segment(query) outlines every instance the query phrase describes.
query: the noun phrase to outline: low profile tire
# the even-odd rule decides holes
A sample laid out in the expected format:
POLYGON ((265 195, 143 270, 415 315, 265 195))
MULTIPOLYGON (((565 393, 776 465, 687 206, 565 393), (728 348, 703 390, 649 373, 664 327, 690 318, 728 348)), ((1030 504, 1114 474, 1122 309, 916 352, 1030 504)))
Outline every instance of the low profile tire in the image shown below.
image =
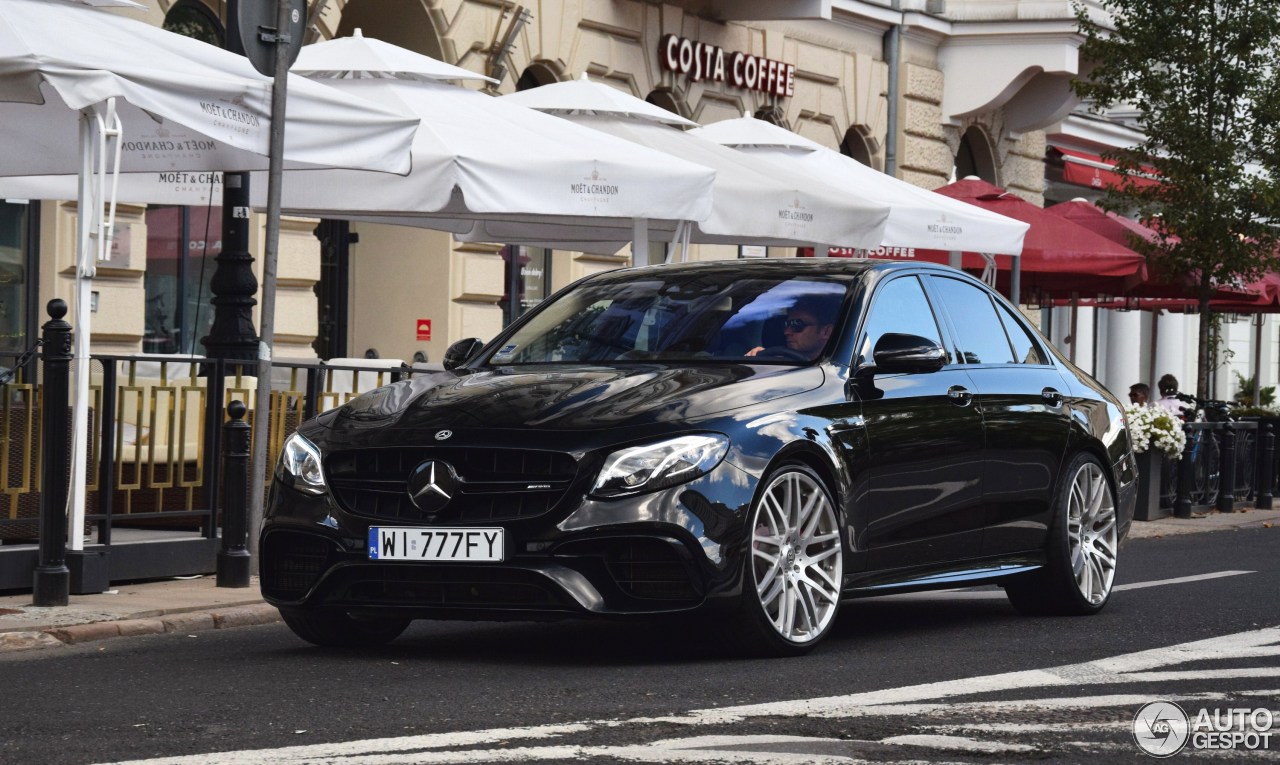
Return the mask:
POLYGON ((355 618, 341 611, 301 609, 280 609, 283 620, 290 629, 299 637, 318 646, 347 648, 380 646, 394 640, 407 628, 410 620, 394 618, 355 618))
POLYGON ((1108 602, 1113 586, 1119 551, 1115 494, 1103 468, 1094 456, 1082 453, 1073 459, 1064 475, 1064 480, 1056 499, 1054 520, 1050 532, 1046 566, 1042 569, 1010 580, 1005 586, 1007 595, 1015 608, 1022 613, 1037 615, 1089 615, 1099 612, 1108 602))
POLYGON ((738 648, 751 655, 790 656, 807 653, 830 631, 839 608, 843 568, 843 548, 838 514, 829 492, 815 472, 801 464, 785 464, 768 474, 749 514, 749 547, 746 555, 742 599, 730 636, 738 648))

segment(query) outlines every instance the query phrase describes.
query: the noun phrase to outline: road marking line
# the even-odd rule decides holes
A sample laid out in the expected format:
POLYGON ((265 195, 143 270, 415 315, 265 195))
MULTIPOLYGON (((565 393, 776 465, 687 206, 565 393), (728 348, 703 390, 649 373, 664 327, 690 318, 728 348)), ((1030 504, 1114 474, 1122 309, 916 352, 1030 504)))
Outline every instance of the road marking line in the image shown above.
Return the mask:
MULTIPOLYGON (((1002 589, 985 590, 951 589, 876 596, 874 601, 933 600, 975 600, 1002 599, 1006 597, 1002 589)), ((1197 575, 1117 585, 1113 587, 1113 591, 1126 591, 1161 586, 1182 584, 1256 573, 1256 571, 1230 570, 1197 575)), ((866 598, 864 602, 871 602, 872 598, 866 598)))
MULTIPOLYGON (((415 762, 442 765, 480 760, 505 761, 566 760, 594 756, 652 762, 703 762, 719 752, 657 749, 651 744, 616 747, 548 746, 476 751, 426 752, 422 749, 496 743, 504 740, 549 738, 601 729, 669 722, 692 726, 733 723, 764 716, 854 717, 889 712, 906 706, 933 707, 955 697, 992 692, 1146 682, 1280 676, 1280 667, 1152 672, 1188 662, 1274 655, 1280 642, 1280 627, 1266 628, 1040 670, 1019 671, 836 696, 696 710, 681 716, 584 721, 577 723, 437 734, 257 750, 246 750, 131 761, 135 765, 255 765, 262 762, 320 765, 410 765, 415 762)), ((734 750, 728 759, 744 762, 859 763, 863 760, 805 753, 792 760, 784 753, 755 753, 734 750)), ((985 705, 1003 704, 1035 705, 1034 701, 985 701, 985 705)), ((1045 703, 1070 703, 1070 698, 1045 703)))
POLYGON ((1031 745, 982 741, 964 737, 939 734, 912 734, 885 738, 880 743, 899 745, 924 747, 935 749, 991 753, 1036 751, 1037 747, 1031 745))

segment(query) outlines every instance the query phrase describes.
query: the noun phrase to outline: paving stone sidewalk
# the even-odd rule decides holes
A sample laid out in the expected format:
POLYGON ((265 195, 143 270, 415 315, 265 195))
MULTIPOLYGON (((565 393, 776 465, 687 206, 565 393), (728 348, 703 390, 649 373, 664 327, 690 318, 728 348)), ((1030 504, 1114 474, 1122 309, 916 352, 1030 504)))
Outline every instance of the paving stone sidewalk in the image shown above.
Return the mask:
MULTIPOLYGON (((67 607, 33 607, 31 593, 0 595, 0 652, 41 648, 50 649, 116 637, 174 632, 185 633, 272 623, 280 620, 278 610, 262 601, 256 576, 248 588, 219 588, 213 575, 116 585, 106 593, 72 596, 67 607)), ((1135 521, 1130 538, 1148 538, 1255 527, 1275 527, 1280 537, 1280 509, 1270 510, 1244 510, 1230 514, 1211 513, 1189 519, 1166 518, 1154 521, 1135 521)))

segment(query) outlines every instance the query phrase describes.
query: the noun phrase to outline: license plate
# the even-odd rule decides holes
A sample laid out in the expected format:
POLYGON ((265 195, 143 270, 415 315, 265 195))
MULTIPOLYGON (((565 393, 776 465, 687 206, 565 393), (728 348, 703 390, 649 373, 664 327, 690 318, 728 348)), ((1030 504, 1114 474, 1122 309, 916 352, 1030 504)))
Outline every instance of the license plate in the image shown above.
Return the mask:
POLYGON ((500 528, 452 528, 370 527, 368 539, 368 557, 372 560, 473 562, 494 562, 503 560, 504 546, 504 530, 500 528))

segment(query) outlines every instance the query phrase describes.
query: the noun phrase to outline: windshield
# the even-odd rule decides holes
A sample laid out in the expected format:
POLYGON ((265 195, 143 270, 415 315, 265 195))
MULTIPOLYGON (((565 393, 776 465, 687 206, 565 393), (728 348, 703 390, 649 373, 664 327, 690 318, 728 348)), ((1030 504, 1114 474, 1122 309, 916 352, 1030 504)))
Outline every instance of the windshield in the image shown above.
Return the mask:
POLYGON ((494 352, 488 362, 503 365, 550 363, 655 362, 711 361, 795 363, 813 361, 822 354, 834 332, 849 282, 815 275, 743 278, 739 272, 682 269, 656 273, 652 270, 621 278, 588 281, 565 293, 534 315, 494 352))

